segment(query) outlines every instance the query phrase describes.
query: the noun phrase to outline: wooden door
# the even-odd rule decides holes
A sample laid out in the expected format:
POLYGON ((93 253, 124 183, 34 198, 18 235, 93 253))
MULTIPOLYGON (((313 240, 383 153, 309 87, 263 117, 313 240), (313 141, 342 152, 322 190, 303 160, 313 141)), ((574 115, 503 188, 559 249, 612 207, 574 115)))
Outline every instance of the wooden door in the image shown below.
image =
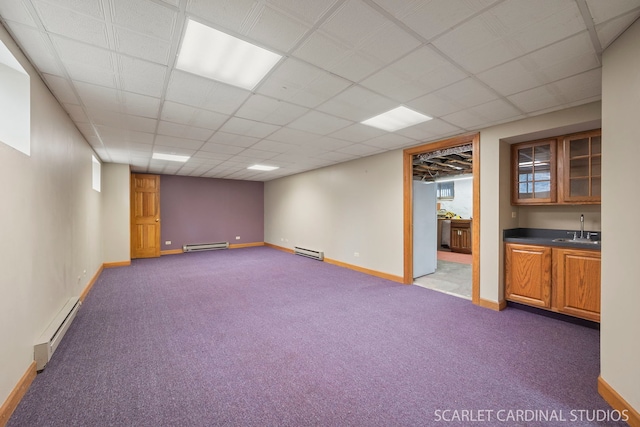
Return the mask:
POLYGON ((151 258, 160 256, 160 205, 159 201, 160 179, 160 175, 140 174, 131 174, 131 258, 151 258))
POLYGON ((557 308, 559 312, 568 314, 595 321, 600 321, 601 255, 599 251, 590 250, 558 249, 554 248, 555 265, 556 269, 554 286, 556 287, 557 308))
POLYGON ((551 280, 552 252, 550 247, 531 245, 523 245, 508 243, 505 246, 505 296, 507 300, 544 308, 551 308, 551 280))

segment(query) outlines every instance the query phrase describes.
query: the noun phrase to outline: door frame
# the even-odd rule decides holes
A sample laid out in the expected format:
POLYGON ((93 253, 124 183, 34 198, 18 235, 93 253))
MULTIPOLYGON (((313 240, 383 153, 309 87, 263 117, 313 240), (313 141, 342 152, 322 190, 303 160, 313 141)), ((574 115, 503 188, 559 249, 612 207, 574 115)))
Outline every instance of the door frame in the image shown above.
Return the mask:
POLYGON ((404 225, 404 269, 403 280, 405 284, 413 284, 413 160, 413 156, 421 153, 459 146, 472 143, 473 183, 472 250, 472 304, 481 305, 480 296, 480 194, 480 149, 479 145, 480 133, 471 133, 406 149, 403 152, 403 203, 404 225))

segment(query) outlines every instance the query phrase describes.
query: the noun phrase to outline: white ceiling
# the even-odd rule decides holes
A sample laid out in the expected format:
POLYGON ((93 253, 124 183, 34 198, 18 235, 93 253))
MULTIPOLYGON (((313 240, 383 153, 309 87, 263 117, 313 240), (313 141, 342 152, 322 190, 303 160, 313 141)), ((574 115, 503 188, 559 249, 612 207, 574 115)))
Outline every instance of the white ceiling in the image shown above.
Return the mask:
POLYGON ((163 0, 1 0, 0 19, 40 73, 46 83, 103 162, 128 163, 138 172, 263 181, 408 146, 601 99, 601 52, 640 16, 640 0, 163 0), (176 56, 188 17, 285 56, 252 93, 175 69, 176 56), (435 119, 391 134, 358 123, 402 104, 435 119), (186 164, 151 159, 152 151, 192 156, 186 164), (245 169, 255 163, 281 166, 271 173, 245 169))

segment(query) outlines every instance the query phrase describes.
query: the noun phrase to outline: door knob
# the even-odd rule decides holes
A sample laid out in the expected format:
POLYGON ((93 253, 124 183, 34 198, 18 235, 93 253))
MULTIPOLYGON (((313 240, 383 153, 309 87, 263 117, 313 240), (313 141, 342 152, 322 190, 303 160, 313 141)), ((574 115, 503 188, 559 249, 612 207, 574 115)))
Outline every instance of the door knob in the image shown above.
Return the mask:
POLYGON ((155 222, 159 222, 159 218, 157 218, 156 217, 155 222))

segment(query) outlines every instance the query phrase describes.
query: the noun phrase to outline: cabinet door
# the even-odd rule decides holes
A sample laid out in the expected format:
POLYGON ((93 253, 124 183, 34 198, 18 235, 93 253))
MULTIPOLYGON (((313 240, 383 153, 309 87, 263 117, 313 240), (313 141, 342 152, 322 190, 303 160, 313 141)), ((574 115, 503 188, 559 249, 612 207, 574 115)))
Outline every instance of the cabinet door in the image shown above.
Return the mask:
POLYGON ((469 228, 463 228, 451 227, 451 250, 454 252, 467 253, 471 253, 472 244, 471 233, 469 228))
POLYGON ((557 165, 556 161, 557 139, 552 139, 541 141, 515 144, 511 147, 512 153, 511 157, 512 169, 512 205, 538 204, 555 203, 557 199, 557 165))
POLYGON ((560 312, 595 321, 600 321, 600 299, 601 255, 599 251, 567 249, 554 249, 555 267, 555 279, 554 284, 556 288, 557 308, 560 312))
POLYGON ((563 172, 562 201, 572 203, 601 203, 601 161, 602 157, 601 136, 601 130, 597 130, 580 134, 570 135, 563 140, 563 157, 562 166, 563 172))
POLYGON ((507 300, 544 308, 551 308, 551 278, 552 252, 550 247, 531 245, 523 245, 509 243, 505 245, 505 296, 507 300))

